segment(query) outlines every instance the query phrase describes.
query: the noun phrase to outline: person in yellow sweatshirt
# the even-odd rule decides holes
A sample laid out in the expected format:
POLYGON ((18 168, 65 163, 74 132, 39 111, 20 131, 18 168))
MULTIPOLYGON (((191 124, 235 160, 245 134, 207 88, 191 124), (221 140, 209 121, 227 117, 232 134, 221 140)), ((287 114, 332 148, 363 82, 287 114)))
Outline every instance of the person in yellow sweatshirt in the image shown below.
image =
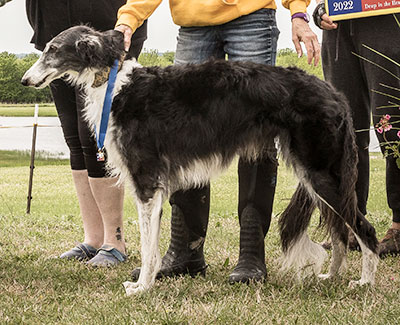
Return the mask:
MULTIPOLYGON (((190 0, 170 0, 170 9, 174 23, 180 26, 175 59, 175 64, 200 63, 212 58, 223 59, 227 56, 230 61, 251 61, 264 64, 275 65, 279 31, 276 24, 276 5, 274 0, 210 0, 206 1, 190 0)), ((266 278, 267 272, 265 261, 264 240, 270 225, 277 175, 276 149, 272 140, 270 145, 257 163, 240 160, 238 165, 239 183, 239 201, 238 210, 240 229, 240 250, 239 261, 229 277, 229 283, 256 281, 261 281, 266 278)), ((157 277, 187 274, 194 275, 198 274, 205 275, 207 265, 204 258, 203 249, 208 223, 210 200, 210 185, 200 188, 175 192, 169 200, 172 207, 171 226, 171 240, 169 248, 162 260, 162 265, 157 277)), ((299 57, 303 54, 300 42, 304 42, 309 62, 319 63, 320 49, 317 37, 308 26, 308 17, 306 10, 310 0, 283 0, 283 5, 292 12, 292 38, 299 57)), ((125 48, 129 48, 131 34, 151 15, 162 0, 128 0, 126 4, 119 9, 116 29, 124 33, 125 48)), ((132 273, 134 281, 139 277, 140 269, 136 268, 132 273)))

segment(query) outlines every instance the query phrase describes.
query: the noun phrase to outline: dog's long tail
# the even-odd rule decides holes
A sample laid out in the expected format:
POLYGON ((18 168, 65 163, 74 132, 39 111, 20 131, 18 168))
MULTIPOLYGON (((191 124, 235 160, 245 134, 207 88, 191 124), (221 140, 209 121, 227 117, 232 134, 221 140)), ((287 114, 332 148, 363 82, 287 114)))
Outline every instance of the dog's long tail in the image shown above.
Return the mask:
MULTIPOLYGON (((306 232, 314 207, 318 206, 321 213, 321 223, 330 233, 334 232, 343 243, 347 244, 348 238, 348 228, 351 228, 372 251, 376 253, 377 241, 374 229, 365 218, 357 207, 357 199, 355 190, 357 178, 357 168, 358 158, 354 132, 349 110, 346 110, 341 118, 341 122, 337 131, 340 136, 340 143, 331 147, 337 152, 332 152, 332 156, 337 160, 333 162, 323 170, 309 172, 302 176, 302 182, 298 187, 287 208, 282 214, 279 223, 282 247, 284 254, 294 246, 306 232)), ((294 159, 289 160, 296 170, 305 170, 306 162, 301 161, 303 156, 299 155, 294 159)), ((284 141, 290 146, 293 141, 284 141)))
POLYGON ((348 109, 347 113, 348 115, 343 121, 342 127, 344 136, 343 143, 343 154, 339 163, 340 168, 339 179, 339 204, 337 208, 330 206, 329 201, 319 205, 322 214, 327 225, 327 229, 336 232, 343 243, 347 244, 348 238, 348 227, 358 236, 369 249, 376 253, 378 243, 374 227, 368 221, 358 208, 356 192, 356 185, 358 174, 358 168, 357 170, 358 161, 357 146, 355 140, 355 136, 353 124, 348 109))

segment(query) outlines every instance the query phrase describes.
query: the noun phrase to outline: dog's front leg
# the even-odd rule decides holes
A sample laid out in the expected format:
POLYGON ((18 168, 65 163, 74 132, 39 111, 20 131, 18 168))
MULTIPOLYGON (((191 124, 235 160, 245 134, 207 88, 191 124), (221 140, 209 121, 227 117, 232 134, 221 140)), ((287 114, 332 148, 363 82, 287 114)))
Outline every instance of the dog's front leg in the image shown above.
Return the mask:
POLYGON ((139 217, 139 222, 141 237, 141 255, 142 263, 140 275, 138 281, 135 283, 127 281, 123 283, 128 296, 137 293, 147 290, 153 285, 157 274, 161 266, 161 260, 159 250, 159 241, 160 221, 163 198, 163 193, 160 189, 154 193, 153 197, 146 202, 137 201, 137 205, 139 217))

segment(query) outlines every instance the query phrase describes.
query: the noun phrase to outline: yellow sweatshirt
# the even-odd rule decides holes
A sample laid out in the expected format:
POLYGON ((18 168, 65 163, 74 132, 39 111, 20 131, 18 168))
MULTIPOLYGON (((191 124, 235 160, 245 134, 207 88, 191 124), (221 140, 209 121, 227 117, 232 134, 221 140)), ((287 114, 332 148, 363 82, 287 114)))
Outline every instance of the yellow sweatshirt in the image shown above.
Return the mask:
MULTIPOLYGON (((257 10, 264 8, 276 9, 276 4, 274 0, 169 0, 170 8, 173 20, 176 25, 187 27, 194 26, 208 26, 219 25, 235 19, 241 16, 249 14, 257 10)), ((151 15, 163 0, 128 0, 126 4, 119 9, 118 16, 117 26, 123 24, 130 26, 134 31, 151 15)), ((292 15, 298 12, 305 12, 311 0, 282 0, 282 5, 290 10, 292 15)))

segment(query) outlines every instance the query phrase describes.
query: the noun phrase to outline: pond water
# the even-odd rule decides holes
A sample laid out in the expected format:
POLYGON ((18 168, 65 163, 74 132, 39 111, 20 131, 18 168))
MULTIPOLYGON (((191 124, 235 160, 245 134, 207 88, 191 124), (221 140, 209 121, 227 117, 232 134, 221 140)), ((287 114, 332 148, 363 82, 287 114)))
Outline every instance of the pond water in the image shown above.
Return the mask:
MULTIPOLYGON (((33 125, 34 122, 33 117, 4 117, 0 116, 0 150, 31 150, 32 145, 33 125)), ((50 156, 65 158, 69 158, 69 150, 64 140, 58 117, 38 117, 38 124, 36 142, 36 151, 44 151, 50 156)))
MULTIPOLYGON (((33 123, 33 117, 4 117, 0 116, 0 150, 30 150, 32 145, 33 123)), ((36 144, 36 151, 44 151, 50 155, 55 157, 68 158, 69 154, 68 148, 65 143, 60 125, 59 119, 56 117, 38 117, 38 124, 36 144)), ((371 142, 369 148, 370 152, 379 152, 379 145, 375 133, 371 130, 371 142)))

